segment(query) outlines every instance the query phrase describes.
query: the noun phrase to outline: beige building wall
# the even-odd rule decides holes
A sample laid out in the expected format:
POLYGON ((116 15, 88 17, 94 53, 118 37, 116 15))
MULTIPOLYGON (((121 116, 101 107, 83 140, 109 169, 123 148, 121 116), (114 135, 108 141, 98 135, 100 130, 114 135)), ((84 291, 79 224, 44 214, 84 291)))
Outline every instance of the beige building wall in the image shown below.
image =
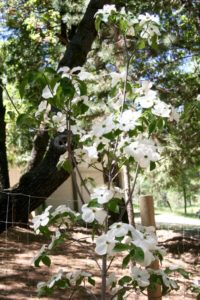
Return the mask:
POLYGON ((10 186, 12 187, 17 183, 18 183, 19 180, 23 172, 23 170, 17 167, 13 167, 9 168, 9 174, 10 182, 10 186))
MULTIPOLYGON (((80 211, 81 207, 81 201, 79 196, 75 199, 73 191, 72 183, 72 179, 71 176, 47 199, 47 204, 52 206, 55 207, 62 204, 66 204, 68 206, 72 209, 76 208, 75 202, 76 200, 79 211, 80 211)), ((86 164, 80 164, 79 167, 80 172, 83 179, 90 177, 94 179, 97 185, 103 185, 103 173, 92 168, 88 168, 86 164)), ((76 177, 79 188, 85 202, 89 201, 89 196, 85 189, 81 184, 81 181, 79 176, 76 171, 76 177)))
MULTIPOLYGON (((81 205, 81 201, 79 196, 76 200, 75 199, 73 191, 71 175, 51 196, 47 199, 46 203, 47 205, 51 205, 55 208, 60 205, 64 204, 68 206, 72 209, 76 207, 75 205, 75 200, 76 202, 80 212, 81 205)), ((92 168, 88 168, 86 164, 80 164, 79 167, 80 172, 83 178, 84 179, 88 177, 90 177, 94 179, 97 185, 102 185, 103 183, 103 173, 92 168)), ((11 168, 9 172, 10 176, 11 187, 15 185, 19 180, 21 175, 23 174, 23 170, 19 168, 15 167, 16 168, 11 168)), ((85 202, 89 201, 89 196, 86 191, 84 187, 81 184, 81 183, 80 179, 76 171, 76 176, 78 185, 81 193, 85 202)))

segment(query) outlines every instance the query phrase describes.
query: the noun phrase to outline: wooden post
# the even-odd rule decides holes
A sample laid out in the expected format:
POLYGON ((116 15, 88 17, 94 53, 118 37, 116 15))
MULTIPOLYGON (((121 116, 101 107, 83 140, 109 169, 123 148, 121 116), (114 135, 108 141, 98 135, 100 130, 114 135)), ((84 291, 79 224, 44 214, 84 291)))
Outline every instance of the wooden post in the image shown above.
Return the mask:
MULTIPOLYGON (((154 209, 153 197, 150 195, 146 195, 144 196, 140 196, 139 202, 140 204, 141 224, 144 226, 153 226, 156 228, 155 218, 154 209)), ((161 286, 160 285, 156 285, 156 287, 154 290, 150 289, 148 289, 148 300, 161 300, 162 298, 161 286)), ((156 260, 155 261, 151 263, 150 268, 157 270, 159 269, 159 262, 160 261, 156 260)))

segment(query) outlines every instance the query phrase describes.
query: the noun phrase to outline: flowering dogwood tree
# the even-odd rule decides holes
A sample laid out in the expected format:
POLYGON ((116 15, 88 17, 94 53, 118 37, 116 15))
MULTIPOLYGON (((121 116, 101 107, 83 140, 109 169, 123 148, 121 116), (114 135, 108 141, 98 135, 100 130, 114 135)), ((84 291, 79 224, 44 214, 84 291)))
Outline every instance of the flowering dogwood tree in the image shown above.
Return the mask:
MULTIPOLYGON (((116 29, 122 40, 125 55, 123 68, 119 70, 113 65, 111 71, 106 74, 106 80, 110 87, 107 97, 107 101, 101 100, 97 101, 95 87, 104 74, 95 74, 78 67, 71 70, 66 67, 61 67, 58 71, 54 71, 54 76, 47 79, 47 84, 42 93, 43 100, 40 104, 35 115, 43 124, 48 125, 50 133, 61 132, 68 132, 67 146, 68 151, 57 166, 67 168, 73 174, 73 167, 78 168, 78 163, 83 162, 94 168, 105 170, 107 179, 103 186, 97 186, 94 180, 91 185, 90 179, 80 179, 90 198, 89 203, 83 203, 80 214, 63 205, 52 212, 51 207, 47 208, 43 214, 34 218, 32 227, 37 231, 52 237, 49 245, 44 245, 34 259, 35 266, 39 266, 41 262, 50 267, 51 261, 48 255, 51 250, 67 238, 69 229, 78 222, 84 222, 92 227, 95 233, 93 238, 95 254, 102 260, 100 269, 102 281, 101 288, 101 300, 106 299, 106 292, 110 292, 110 299, 125 299, 126 295, 133 291, 143 291, 148 288, 154 289, 156 284, 161 285, 163 294, 178 289, 177 282, 170 278, 170 273, 179 272, 184 276, 188 274, 179 267, 168 267, 162 270, 154 270, 149 266, 156 260, 162 261, 166 251, 159 247, 155 233, 155 228, 136 226, 129 217, 129 223, 122 223, 120 216, 118 222, 112 223, 111 212, 120 213, 120 208, 125 198, 125 210, 132 205, 132 197, 134 190, 135 182, 122 189, 115 184, 115 179, 122 170, 127 169, 126 176, 130 179, 131 175, 130 171, 135 170, 135 180, 139 170, 154 169, 161 160, 163 146, 159 142, 158 136, 162 133, 168 123, 179 121, 180 116, 177 110, 171 105, 161 100, 154 84, 145 78, 131 79, 131 65, 134 59, 128 47, 128 39, 136 39, 139 46, 147 44, 149 48, 158 44, 162 29, 158 16, 147 13, 134 16, 124 8, 118 9, 113 5, 106 5, 96 13, 96 28, 101 35, 101 28, 107 26, 116 29), (123 253, 122 267, 127 269, 126 276, 120 277, 110 272, 113 258, 119 253, 123 253), (55 112, 50 110, 50 104, 60 110, 55 112), (53 224, 57 231, 52 233, 50 229, 53 224)), ((70 271, 66 273, 62 269, 48 281, 37 283, 40 295, 51 293, 57 288, 72 288, 77 289, 85 282, 95 285, 92 273, 81 270, 70 271)))

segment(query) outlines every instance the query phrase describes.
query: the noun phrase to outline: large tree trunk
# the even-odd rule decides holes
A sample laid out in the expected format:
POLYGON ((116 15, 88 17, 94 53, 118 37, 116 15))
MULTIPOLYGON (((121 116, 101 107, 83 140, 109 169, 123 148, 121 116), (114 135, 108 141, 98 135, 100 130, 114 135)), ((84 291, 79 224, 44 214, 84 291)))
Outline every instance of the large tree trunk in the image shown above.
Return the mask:
MULTIPOLYGON (((69 173, 68 173, 63 170, 58 171, 56 167, 59 160, 60 155, 66 151, 66 146, 58 146, 58 141, 52 140, 46 155, 39 165, 32 170, 24 174, 21 178, 18 185, 16 185, 9 193, 1 193, 0 201, 0 205, 1 209, 0 214, 1 218, 0 223, 0 232, 4 231, 7 228, 18 223, 27 223, 29 213, 41 205, 45 200, 49 196, 69 177, 69 173)), ((59 141, 67 136, 63 134, 63 136, 58 136, 59 141)))
POLYGON ((0 190, 6 189, 9 188, 10 184, 9 181, 8 166, 6 150, 6 132, 5 113, 5 108, 3 104, 3 91, 1 77, 0 79, 0 190))
MULTIPOLYGON (((2 232, 9 227, 18 223, 19 222, 27 222, 28 214, 42 204, 48 196, 49 196, 71 175, 63 170, 58 171, 56 166, 60 156, 66 150, 62 145, 61 149, 57 146, 61 143, 52 140, 48 149, 43 159, 44 152, 41 147, 38 148, 42 151, 40 156, 36 153, 28 172, 22 176, 18 185, 11 190, 10 191, 9 195, 4 193, 0 193, 0 232, 2 232), (25 195, 31 195, 29 197, 25 195)), ((112 2, 111 0, 91 0, 88 6, 84 16, 77 30, 69 44, 63 57, 58 66, 68 66, 71 68, 77 66, 81 66, 86 62, 87 55, 91 48, 92 44, 96 37, 97 33, 95 29, 95 23, 94 16, 98 9, 102 8, 104 4, 108 4, 112 2)), ((61 135, 61 139, 66 138, 61 135)), ((37 141, 41 137, 36 137, 37 141)), ((42 143, 43 139, 39 144, 42 143)))

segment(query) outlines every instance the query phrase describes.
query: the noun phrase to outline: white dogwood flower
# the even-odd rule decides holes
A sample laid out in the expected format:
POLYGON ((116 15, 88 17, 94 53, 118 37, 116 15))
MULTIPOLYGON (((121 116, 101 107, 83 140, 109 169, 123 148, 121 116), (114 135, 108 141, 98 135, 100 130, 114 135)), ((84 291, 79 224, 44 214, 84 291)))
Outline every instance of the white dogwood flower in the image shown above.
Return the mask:
POLYGON ((156 35, 156 36, 160 36, 159 24, 160 24, 158 16, 151 15, 147 13, 146 14, 140 15, 139 14, 138 20, 140 21, 139 24, 140 25, 142 29, 141 36, 142 38, 147 40, 149 45, 151 45, 152 41, 152 37, 156 35))
POLYGON ((35 112, 35 117, 38 117, 41 113, 46 112, 46 113, 50 112, 51 108, 51 105, 49 104, 48 103, 45 99, 44 101, 41 101, 38 107, 38 109, 36 113, 35 112))
POLYGON ((95 188, 92 194, 91 195, 91 199, 97 199, 97 200, 99 204, 103 204, 109 202, 109 200, 113 198, 114 194, 115 193, 111 190, 107 189, 108 188, 103 186, 101 187, 95 188))
POLYGON ((94 79, 94 75, 91 73, 87 72, 83 70, 81 70, 81 71, 78 75, 78 76, 81 81, 88 80, 93 80, 94 79))
POLYGON ((151 160, 152 161, 154 162, 159 160, 160 159, 160 155, 157 150, 157 145, 155 145, 155 142, 151 139, 139 139, 134 142, 131 143, 127 146, 124 149, 125 154, 134 157, 135 160, 139 163, 140 167, 145 168, 147 168, 150 164, 151 160))
POLYGON ((38 291, 43 288, 47 287, 47 282, 38 282, 37 285, 37 289, 38 291))
POLYGON ((150 275, 147 270, 144 269, 144 270, 135 266, 131 268, 131 270, 130 274, 134 281, 136 281, 139 286, 142 287, 147 287, 150 283, 149 278, 150 280, 150 275))
POLYGON ((45 99, 53 98, 56 94, 57 88, 58 88, 60 84, 58 83, 56 83, 52 91, 51 89, 50 89, 48 85, 46 85, 42 92, 42 97, 45 99))
POLYGON ((174 289, 177 289, 178 287, 177 282, 171 279, 170 279, 164 271, 165 270, 156 270, 148 269, 151 274, 153 274, 160 275, 162 278, 163 283, 166 287, 174 289))
POLYGON ((29 226, 35 230, 38 235, 39 232, 39 227, 42 226, 46 226, 48 224, 50 215, 49 211, 52 207, 53 206, 48 206, 42 214, 35 216, 32 220, 33 225, 31 225, 29 226))
POLYGON ((66 277, 70 282, 70 284, 75 285, 76 285, 77 280, 79 280, 81 276, 82 277, 90 277, 91 275, 90 273, 80 270, 75 270, 77 271, 67 273, 66 276, 66 277))
POLYGON ((123 223, 121 222, 117 222, 119 223, 114 223, 109 227, 110 229, 109 231, 111 236, 112 235, 115 237, 122 237, 128 234, 128 232, 132 230, 133 228, 134 227, 129 224, 123 223))
POLYGON ((174 121, 173 120, 177 122, 178 124, 180 117, 180 115, 174 107, 171 107, 171 111, 169 119, 170 121, 174 121))
POLYGON ((95 136, 96 137, 100 137, 105 134, 110 132, 114 129, 116 128, 116 124, 114 122, 114 115, 110 115, 102 119, 96 120, 93 121, 95 122, 92 126, 91 130, 91 134, 95 136))
POLYGON ((139 103, 142 108, 148 108, 152 107, 154 103, 157 98, 157 92, 151 89, 153 83, 148 80, 143 80, 141 83, 142 87, 137 90, 141 93, 141 96, 137 97, 135 101, 137 103, 139 103))
POLYGON ((64 132, 62 131, 66 130, 66 116, 60 112, 56 112, 58 113, 52 117, 52 120, 55 127, 56 125, 56 127, 59 133, 60 132, 64 132))
POLYGON ((140 14, 138 18, 140 22, 140 26, 143 26, 145 23, 150 22, 156 23, 158 25, 160 24, 159 17, 154 15, 150 15, 149 13, 144 13, 146 14, 140 14))
POLYGON ((86 133, 87 132, 83 129, 82 129, 80 124, 75 124, 77 125, 71 125, 70 130, 71 128, 72 133, 75 135, 84 136, 86 133))
MULTIPOLYGON (((95 18, 96 16, 101 14, 105 16, 105 17, 110 15, 111 14, 113 13, 111 12, 116 12, 116 8, 115 5, 111 5, 107 4, 103 6, 103 9, 98 9, 97 13, 95 14, 95 18)), ((106 18, 107 19, 102 19, 105 21, 108 19, 106 18)))
POLYGON ((122 130, 123 131, 128 132, 126 131, 132 130, 134 129, 137 124, 138 126, 138 119, 140 118, 141 114, 141 112, 139 111, 125 110, 120 116, 118 120, 119 123, 118 128, 122 130))
POLYGON ((87 223, 92 223, 95 219, 99 224, 103 224, 104 221, 107 216, 107 212, 102 208, 94 207, 88 207, 88 204, 84 204, 81 209, 82 211, 82 219, 87 223))
POLYGON ((63 78, 65 77, 71 79, 74 72, 75 73, 80 72, 82 69, 82 67, 78 66, 71 69, 68 67, 67 66, 59 68, 58 72, 57 72, 58 74, 61 73, 61 77, 63 78))
POLYGON ((57 281, 61 280, 64 274, 63 275, 63 271, 64 270, 60 269, 57 274, 53 275, 47 283, 47 286, 50 288, 52 288, 55 284, 57 281))
POLYGON ((169 118, 172 110, 171 109, 171 105, 169 105, 162 101, 158 100, 155 104, 152 109, 152 113, 157 116, 169 118))
POLYGON ((116 84, 117 86, 117 83, 121 81, 125 81, 126 76, 126 72, 124 71, 120 73, 116 72, 112 72, 108 75, 110 75, 112 79, 112 83, 111 84, 113 88, 116 84))
POLYGON ((112 286, 112 284, 117 282, 117 278, 115 274, 116 273, 112 273, 107 277, 106 282, 106 286, 109 286, 107 287, 112 286))
POLYGON ((97 160, 98 158, 98 153, 97 149, 96 144, 91 145, 93 146, 83 146, 84 153, 85 151, 87 155, 91 162, 92 159, 93 160, 97 160))
POLYGON ((106 254, 111 255, 112 253, 112 251, 115 246, 116 242, 113 236, 108 232, 107 234, 103 234, 96 239, 96 245, 95 250, 98 255, 104 255, 106 254))
POLYGON ((51 213, 52 217, 54 217, 61 214, 66 213, 66 212, 69 213, 69 212, 75 215, 77 215, 77 213, 75 212, 70 208, 65 205, 58 205, 60 206, 56 207, 55 211, 51 213))
POLYGON ((157 239, 155 234, 144 234, 140 233, 139 237, 138 237, 132 241, 132 245, 133 244, 137 247, 141 248, 143 250, 144 254, 144 261, 140 264, 144 266, 148 266, 152 263, 151 262, 155 260, 155 258, 152 252, 153 250, 154 252, 157 248, 157 239))

